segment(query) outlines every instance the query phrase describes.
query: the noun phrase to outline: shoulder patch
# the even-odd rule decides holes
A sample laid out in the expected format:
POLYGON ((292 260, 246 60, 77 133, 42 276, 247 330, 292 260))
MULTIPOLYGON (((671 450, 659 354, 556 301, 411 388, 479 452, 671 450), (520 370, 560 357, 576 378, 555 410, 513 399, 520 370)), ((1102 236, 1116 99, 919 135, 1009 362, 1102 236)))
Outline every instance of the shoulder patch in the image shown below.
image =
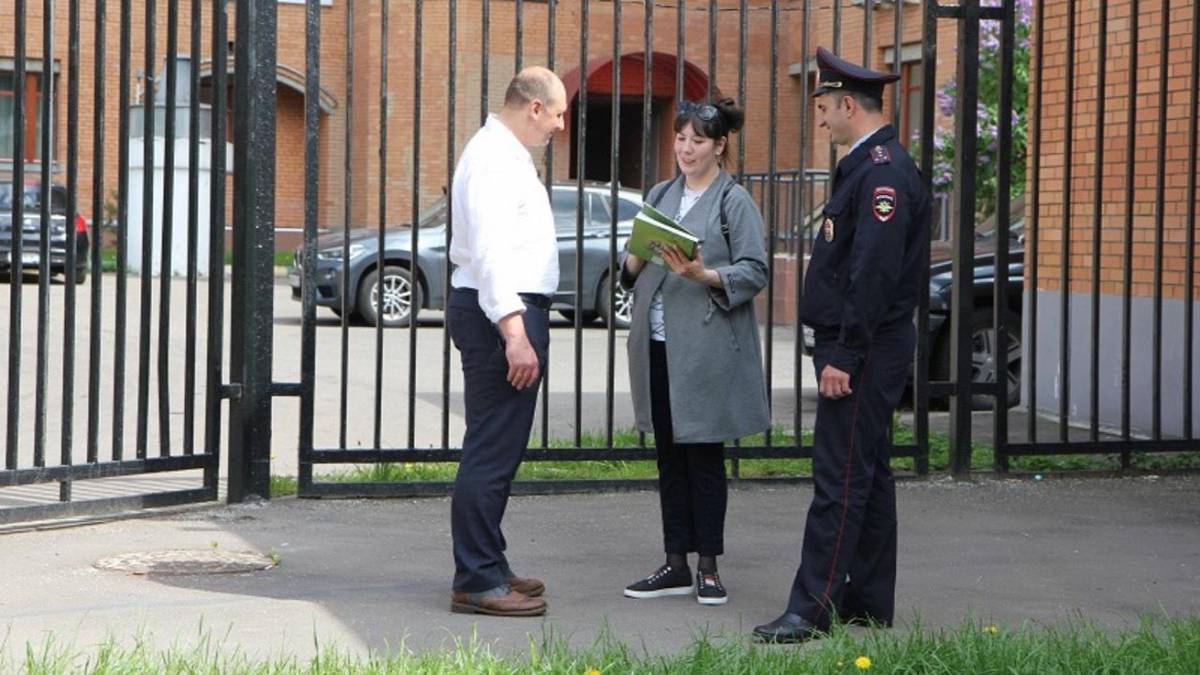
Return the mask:
POLYGON ((877 165, 890 163, 891 159, 890 151, 884 145, 876 145, 871 149, 870 154, 873 163, 877 165))
POLYGON ((897 194, 895 188, 888 186, 881 186, 874 189, 872 200, 872 209, 875 216, 880 222, 887 222, 894 216, 897 209, 897 194))

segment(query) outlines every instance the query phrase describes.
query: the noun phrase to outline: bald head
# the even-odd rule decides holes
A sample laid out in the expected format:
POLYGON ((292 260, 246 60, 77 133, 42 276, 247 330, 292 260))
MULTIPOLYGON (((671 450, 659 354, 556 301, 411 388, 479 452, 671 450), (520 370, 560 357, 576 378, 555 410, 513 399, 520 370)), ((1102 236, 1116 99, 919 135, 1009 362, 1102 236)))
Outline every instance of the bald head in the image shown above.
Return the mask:
POLYGON ((543 67, 531 66, 520 71, 511 81, 506 92, 504 106, 499 116, 501 120, 523 144, 529 147, 543 147, 551 142, 555 134, 564 129, 564 116, 566 108, 566 95, 563 83, 553 72, 543 67))
POLYGON ((513 109, 520 109, 535 101, 540 101, 544 103, 562 102, 565 97, 565 92, 562 82, 555 73, 543 67, 537 66, 532 66, 523 69, 511 80, 505 94, 504 106, 513 109))

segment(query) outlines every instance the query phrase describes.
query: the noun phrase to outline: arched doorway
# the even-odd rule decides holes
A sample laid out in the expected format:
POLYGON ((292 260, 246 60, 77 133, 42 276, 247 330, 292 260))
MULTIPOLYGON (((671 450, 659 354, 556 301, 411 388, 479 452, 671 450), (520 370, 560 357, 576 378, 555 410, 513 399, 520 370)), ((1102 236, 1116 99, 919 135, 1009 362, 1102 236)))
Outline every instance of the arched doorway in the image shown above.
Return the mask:
MULTIPOLYGON (((613 92, 614 61, 610 58, 596 59, 587 65, 587 108, 585 116, 578 105, 583 71, 577 68, 567 73, 563 79, 569 102, 567 123, 570 130, 570 178, 576 178, 578 173, 579 121, 585 119, 583 178, 603 182, 610 181, 613 130, 612 117, 614 104, 619 106, 618 171, 617 179, 622 186, 643 187, 643 173, 648 174, 650 185, 671 172, 671 123, 676 95, 677 57, 671 53, 651 52, 650 123, 649 134, 646 138, 650 160, 648 173, 643 171, 644 159, 643 154, 646 53, 638 52, 620 56, 620 92, 613 92)), ((708 94, 709 80, 707 74, 696 65, 685 60, 683 64, 683 97, 689 100, 700 100, 708 94)))

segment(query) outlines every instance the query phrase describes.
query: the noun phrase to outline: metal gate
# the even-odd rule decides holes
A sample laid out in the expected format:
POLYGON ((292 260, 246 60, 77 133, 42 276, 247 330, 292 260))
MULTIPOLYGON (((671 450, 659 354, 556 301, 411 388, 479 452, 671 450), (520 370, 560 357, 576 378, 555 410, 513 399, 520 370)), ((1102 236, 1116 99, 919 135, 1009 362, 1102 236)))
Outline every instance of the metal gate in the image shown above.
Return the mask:
MULTIPOLYGON (((225 3, 209 4, 211 48, 218 66, 207 80, 212 99, 202 105, 199 63, 179 59, 179 0, 167 2, 165 53, 159 49, 159 3, 150 0, 137 9, 146 26, 140 55, 134 51, 134 3, 117 4, 17 0, 12 19, 12 59, 6 59, 4 132, 13 142, 0 153, 10 157, 2 184, 4 229, 0 234, 7 280, 4 334, 9 362, 3 377, 5 460, 0 475, 0 524, 214 500, 218 495, 222 400, 238 392, 223 384, 225 190, 201 191, 204 185, 225 185, 225 3), (40 53, 28 50, 30 40, 41 45, 40 53), (28 18, 40 15, 41 25, 29 25, 28 18), (139 72, 134 56, 144 57, 139 72)), ((191 2, 190 54, 201 54, 202 2, 191 2)))

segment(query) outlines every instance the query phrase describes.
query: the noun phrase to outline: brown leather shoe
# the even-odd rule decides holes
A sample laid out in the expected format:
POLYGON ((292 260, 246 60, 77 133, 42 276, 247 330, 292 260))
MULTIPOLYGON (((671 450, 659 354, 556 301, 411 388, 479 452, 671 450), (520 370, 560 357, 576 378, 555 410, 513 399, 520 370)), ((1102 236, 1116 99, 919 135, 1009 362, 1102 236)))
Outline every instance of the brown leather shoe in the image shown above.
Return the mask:
POLYGON ((526 578, 514 576, 507 579, 507 583, 510 589, 531 598, 542 596, 545 590, 545 585, 540 579, 534 578, 526 578))
POLYGON ((539 598, 530 598, 523 594, 511 590, 507 595, 472 594, 454 591, 451 598, 451 611, 455 613, 481 614, 497 616, 511 616, 515 617, 536 616, 545 614, 547 607, 546 602, 539 598))

